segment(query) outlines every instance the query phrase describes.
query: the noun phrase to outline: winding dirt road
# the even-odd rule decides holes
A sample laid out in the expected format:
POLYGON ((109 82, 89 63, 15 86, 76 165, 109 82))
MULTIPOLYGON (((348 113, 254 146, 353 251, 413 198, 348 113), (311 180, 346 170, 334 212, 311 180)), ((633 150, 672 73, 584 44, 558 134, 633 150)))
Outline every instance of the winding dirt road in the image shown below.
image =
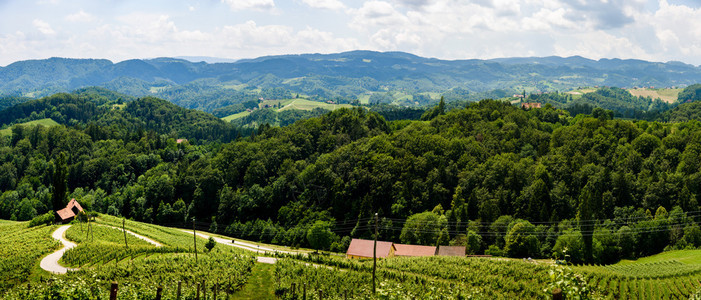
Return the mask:
POLYGON ((40 261, 40 266, 41 268, 51 273, 58 274, 65 274, 68 270, 72 271, 77 269, 62 267, 58 262, 65 252, 66 251, 77 246, 76 244, 71 242, 64 239, 63 236, 66 230, 72 226, 70 225, 63 225, 58 228, 52 235, 53 238, 58 240, 62 243, 64 247, 55 252, 50 254, 40 261))
MULTIPOLYGON (((58 262, 66 251, 77 246, 76 244, 67 240, 63 237, 67 229, 71 227, 71 225, 62 225, 52 235, 53 238, 60 241, 64 246, 64 247, 55 252, 50 254, 41 260, 40 265, 41 268, 53 274, 64 274, 70 271, 78 270, 74 268, 68 268, 61 266, 58 262)), ((147 237, 135 233, 128 230, 126 230, 127 233, 145 241, 157 247, 161 247, 161 244, 147 237)), ((122 228, 104 225, 97 225, 107 227, 122 231, 122 228)))

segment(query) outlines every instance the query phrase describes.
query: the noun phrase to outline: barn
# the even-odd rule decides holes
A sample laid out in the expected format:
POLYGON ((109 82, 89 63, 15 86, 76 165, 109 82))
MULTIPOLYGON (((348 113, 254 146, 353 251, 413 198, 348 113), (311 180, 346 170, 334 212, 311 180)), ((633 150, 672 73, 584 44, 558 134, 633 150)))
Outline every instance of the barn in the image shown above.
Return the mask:
MULTIPOLYGON (((354 258, 358 259, 373 258, 373 254, 374 240, 352 239, 346 254, 347 254, 347 258, 354 258)), ((376 257, 381 258, 391 257, 395 255, 396 248, 392 242, 381 241, 377 241, 377 246, 376 257)))
POLYGON ((79 203, 75 199, 71 199, 65 208, 55 211, 56 221, 64 224, 69 222, 73 220, 75 216, 84 211, 79 203))
POLYGON ((413 257, 430 256, 435 256, 437 248, 433 246, 410 245, 402 244, 394 244, 396 249, 395 256, 413 257))

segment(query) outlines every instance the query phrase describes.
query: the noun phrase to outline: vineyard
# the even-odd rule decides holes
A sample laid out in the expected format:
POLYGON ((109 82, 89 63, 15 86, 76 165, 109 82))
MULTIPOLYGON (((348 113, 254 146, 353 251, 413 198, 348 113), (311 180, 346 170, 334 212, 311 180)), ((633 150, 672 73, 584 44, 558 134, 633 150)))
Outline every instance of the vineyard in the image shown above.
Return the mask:
POLYGON ((27 222, 2 222, 0 225, 0 247, 0 279, 0 291, 5 290, 28 280, 41 258, 59 247, 59 242, 51 238, 51 233, 57 228, 52 226, 46 227, 46 226, 27 228, 27 222))
POLYGON ((597 266, 579 266, 574 269, 587 274, 589 287, 599 296, 605 298, 628 299, 686 299, 698 290, 701 285, 701 265, 698 261, 700 252, 692 249, 687 251, 673 251, 659 254, 654 256, 643 258, 633 262, 625 261, 613 265, 597 266))
MULTIPOLYGON (((315 299, 548 299, 553 287, 569 288, 553 276, 555 270, 582 279, 581 286, 585 288, 593 299, 687 299, 698 291, 701 284, 701 250, 684 250, 667 252, 633 261, 624 261, 611 265, 585 265, 568 268, 553 265, 551 260, 530 261, 504 258, 449 257, 397 257, 378 260, 376 294, 373 295, 372 276, 373 260, 355 260, 336 255, 278 253, 274 271, 260 286, 284 299, 315 299)), ((121 230, 123 219, 102 215, 90 227, 86 224, 75 223, 65 232, 65 237, 79 245, 65 252, 60 264, 79 269, 61 276, 49 275, 37 267, 39 259, 60 247, 50 236, 57 226, 41 226, 28 228, 26 223, 0 221, 0 229, 4 234, 0 240, 1 244, 14 246, 0 248, 1 299, 108 299, 110 283, 119 282, 119 299, 155 299, 160 287, 162 299, 175 299, 179 290, 182 299, 208 299, 237 296, 252 276, 256 260, 252 252, 220 244, 207 252, 203 238, 197 238, 197 258, 193 255, 193 234, 177 229, 125 220, 124 228, 162 244, 158 246, 121 230)))

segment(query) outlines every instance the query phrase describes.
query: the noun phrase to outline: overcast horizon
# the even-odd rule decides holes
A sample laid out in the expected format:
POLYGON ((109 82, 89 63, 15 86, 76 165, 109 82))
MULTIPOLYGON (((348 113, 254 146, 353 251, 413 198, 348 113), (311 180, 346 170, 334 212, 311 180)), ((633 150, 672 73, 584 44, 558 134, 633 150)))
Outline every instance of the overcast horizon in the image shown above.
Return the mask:
POLYGON ((116 63, 123 60, 190 56, 214 57, 236 60, 271 55, 342 52, 355 50, 400 51, 422 56, 448 60, 463 59, 484 59, 512 57, 580 56, 595 60, 603 58, 638 59, 657 62, 679 61, 697 66, 701 64, 701 2, 694 0, 657 1, 635 0, 605 0, 583 3, 577 0, 518 1, 514 0, 433 1, 421 0, 351 1, 337 0, 160 0, 144 3, 131 0, 46 0, 30 1, 0 0, 0 67, 17 61, 55 57, 108 59, 116 63))

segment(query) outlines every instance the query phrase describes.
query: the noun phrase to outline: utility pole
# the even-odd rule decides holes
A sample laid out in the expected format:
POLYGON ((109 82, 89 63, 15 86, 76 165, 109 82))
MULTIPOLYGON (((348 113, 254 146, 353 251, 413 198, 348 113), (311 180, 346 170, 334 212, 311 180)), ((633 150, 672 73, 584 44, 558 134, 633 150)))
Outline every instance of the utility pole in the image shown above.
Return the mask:
POLYGON ((378 215, 379 214, 375 213, 375 233, 374 237, 373 258, 373 265, 372 282, 373 294, 377 293, 376 292, 376 253, 377 247, 378 227, 378 215))
POLYGON ((193 222, 193 234, 194 250, 196 261, 196 265, 197 263, 197 250, 196 239, 195 222, 195 217, 192 218, 193 222))

